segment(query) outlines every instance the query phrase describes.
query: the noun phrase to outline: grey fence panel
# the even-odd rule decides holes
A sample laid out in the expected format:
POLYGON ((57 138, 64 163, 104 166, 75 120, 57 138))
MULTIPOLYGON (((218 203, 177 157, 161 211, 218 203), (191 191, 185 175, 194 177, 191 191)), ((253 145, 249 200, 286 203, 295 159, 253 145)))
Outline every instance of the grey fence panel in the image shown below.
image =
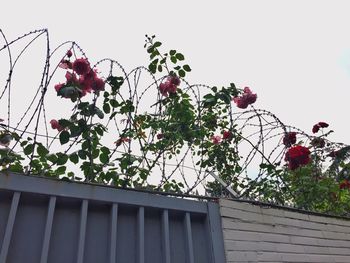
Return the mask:
POLYGON ((14 174, 0 174, 0 263, 63 263, 211 263, 225 263, 222 232, 218 204, 213 202, 188 200, 163 196, 150 193, 124 190, 89 184, 67 182, 52 179, 14 174))

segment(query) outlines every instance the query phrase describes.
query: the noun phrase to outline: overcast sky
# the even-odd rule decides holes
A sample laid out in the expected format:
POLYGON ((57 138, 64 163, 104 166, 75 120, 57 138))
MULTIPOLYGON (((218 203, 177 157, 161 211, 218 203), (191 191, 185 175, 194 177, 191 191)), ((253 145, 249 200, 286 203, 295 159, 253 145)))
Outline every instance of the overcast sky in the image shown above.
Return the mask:
POLYGON ((319 121, 327 121, 335 132, 330 138, 350 144, 350 126, 348 122, 350 91, 350 36, 349 32, 350 18, 350 1, 281 1, 235 1, 231 0, 203 1, 180 0, 176 1, 101 1, 52 1, 48 0, 14 1, 2 2, 0 18, 0 26, 10 40, 33 29, 49 28, 52 48, 65 40, 74 40, 83 47, 92 62, 107 57, 118 60, 129 70, 140 65, 147 65, 148 57, 143 47, 145 34, 155 34, 167 49, 177 49, 183 53, 193 70, 188 77, 189 83, 201 83, 211 85, 227 85, 232 81, 242 88, 248 86, 259 95, 255 107, 273 111, 283 122, 310 132, 313 124, 319 121))

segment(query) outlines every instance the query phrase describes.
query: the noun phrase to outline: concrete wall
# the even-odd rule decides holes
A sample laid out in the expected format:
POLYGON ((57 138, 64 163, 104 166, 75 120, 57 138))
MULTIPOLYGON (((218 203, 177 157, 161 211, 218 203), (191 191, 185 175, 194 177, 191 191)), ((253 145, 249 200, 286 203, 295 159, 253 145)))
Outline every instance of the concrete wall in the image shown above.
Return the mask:
POLYGON ((319 216, 291 211, 286 209, 271 208, 240 202, 228 200, 221 200, 220 205, 226 257, 226 262, 328 262, 345 262, 350 263, 350 220, 319 216))

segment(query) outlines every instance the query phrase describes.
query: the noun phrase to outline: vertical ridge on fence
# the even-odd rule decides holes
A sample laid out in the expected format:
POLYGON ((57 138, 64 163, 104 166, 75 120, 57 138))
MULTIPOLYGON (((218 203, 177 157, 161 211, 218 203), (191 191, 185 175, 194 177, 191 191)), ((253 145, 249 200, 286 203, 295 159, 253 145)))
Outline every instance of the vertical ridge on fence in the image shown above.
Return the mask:
POLYGON ((145 250, 144 239, 144 207, 139 207, 137 215, 137 226, 138 231, 137 236, 138 236, 137 241, 137 257, 138 263, 144 263, 145 259, 145 255, 144 248, 145 250))
POLYGON ((170 263, 170 244, 169 225, 169 214, 167 209, 164 209, 162 215, 162 236, 163 252, 164 250, 163 255, 165 260, 164 263, 170 263))
POLYGON ((7 223, 4 237, 0 253, 0 263, 6 263, 7 255, 12 235, 13 228, 15 220, 19 202, 20 197, 20 193, 19 192, 15 192, 12 199, 11 206, 7 223))
POLYGON ((225 255, 224 243, 223 241, 224 239, 222 230, 221 219, 218 205, 215 203, 208 202, 207 204, 208 210, 207 221, 209 229, 210 236, 212 249, 213 263, 224 263, 226 262, 225 255))
POLYGON ((79 235, 78 246, 77 263, 83 263, 84 251, 85 243, 86 225, 87 221, 88 205, 88 200, 83 200, 82 202, 81 209, 80 226, 79 235))
POLYGON ((111 208, 111 225, 110 230, 111 228, 110 239, 110 263, 115 263, 116 261, 116 253, 117 235, 117 229, 118 211, 118 204, 113 204, 111 208))
POLYGON ((193 242, 192 235, 191 222, 190 213, 188 212, 186 212, 185 217, 185 230, 186 242, 186 246, 188 262, 190 263, 194 263, 194 257, 193 242))
POLYGON ((40 263, 46 263, 48 259, 48 254, 50 241, 52 226, 54 213, 55 209, 56 201, 56 197, 52 196, 51 195, 49 202, 48 210, 45 228, 43 244, 42 250, 40 263))

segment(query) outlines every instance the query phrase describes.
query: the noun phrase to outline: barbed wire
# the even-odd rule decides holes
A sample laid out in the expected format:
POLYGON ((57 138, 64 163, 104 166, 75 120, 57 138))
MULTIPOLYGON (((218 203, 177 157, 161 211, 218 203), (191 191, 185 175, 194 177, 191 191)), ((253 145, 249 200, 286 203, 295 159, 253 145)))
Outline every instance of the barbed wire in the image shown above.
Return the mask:
MULTIPOLYGON (((58 135, 53 136, 49 133, 47 116, 51 113, 46 103, 48 98, 52 104, 49 90, 53 88, 52 82, 66 53, 67 49, 72 50, 74 57, 87 57, 83 49, 74 41, 65 41, 51 51, 48 29, 33 30, 9 42, 0 28, 0 34, 4 42, 0 52, 7 52, 9 67, 4 86, 0 92, 1 111, 6 105, 1 101, 7 99, 6 109, 7 113, 6 124, 1 124, 1 128, 14 132, 18 132, 20 138, 29 135, 33 136, 33 142, 43 142, 49 148, 60 149, 64 146, 57 145, 58 135), (12 83, 14 70, 33 43, 42 38, 45 40, 46 54, 45 60, 40 78, 40 83, 28 105, 20 108, 12 109, 13 97, 13 88, 12 83), (13 46, 23 41, 24 45, 15 56, 12 50, 13 46), (13 126, 13 110, 16 110, 18 122, 13 126), (22 114, 17 113, 24 109, 22 114), (58 59, 54 59, 57 53, 58 59)), ((297 133, 301 140, 311 141, 314 137, 293 126, 284 124, 278 117, 269 111, 252 107, 248 110, 234 111, 230 105, 228 116, 230 127, 235 127, 241 140, 237 143, 236 150, 241 155, 239 161, 241 170, 236 173, 233 179, 242 184, 246 184, 248 181, 258 183, 269 175, 259 164, 264 163, 274 165, 283 163, 286 149, 282 141, 285 134, 292 131, 297 133)), ((154 142, 156 136, 153 131, 149 131, 145 138, 123 144, 122 148, 110 147, 110 158, 120 156, 127 153, 134 157, 142 160, 138 166, 156 167, 151 175, 147 180, 147 185, 153 185, 158 190, 173 180, 183 183, 185 194, 199 193, 203 195, 208 195, 206 187, 208 182, 218 181, 210 175, 216 171, 208 171, 195 163, 203 161, 203 156, 195 156, 191 150, 190 146, 174 154, 171 162, 163 152, 155 156, 149 151, 143 151, 143 146, 154 142)), ((152 74, 148 68, 141 66, 134 69, 129 72, 117 61, 106 57, 94 64, 93 69, 107 66, 105 78, 112 76, 122 76, 124 84, 116 96, 122 101, 130 100, 136 108, 134 114, 128 113, 126 120, 117 116, 107 120, 104 125, 109 131, 110 137, 106 139, 111 146, 115 139, 123 135, 123 131, 132 128, 134 118, 138 113, 150 111, 156 118, 162 118, 163 106, 159 101, 161 97, 157 87, 164 80, 164 76, 159 78, 152 74)), ((202 84, 191 84, 183 79, 181 89, 188 94, 196 106, 196 121, 200 127, 203 112, 197 109, 201 109, 202 95, 212 87, 202 84)), ((74 138, 63 150, 64 154, 74 152, 79 138, 74 138)), ((235 190, 241 198, 249 196, 251 189, 238 186, 235 190)), ((340 143, 334 143, 324 138, 328 148, 333 149, 347 146, 340 143)), ((232 182, 219 183, 223 189, 222 195, 232 182)), ((18 142, 14 142, 9 151, 18 152, 18 142)), ((31 171, 30 161, 34 159, 34 151, 29 161, 28 175, 31 171)), ((285 185, 282 178, 277 178, 281 185, 285 185)), ((93 99, 94 103, 99 103, 96 95, 93 99)))

